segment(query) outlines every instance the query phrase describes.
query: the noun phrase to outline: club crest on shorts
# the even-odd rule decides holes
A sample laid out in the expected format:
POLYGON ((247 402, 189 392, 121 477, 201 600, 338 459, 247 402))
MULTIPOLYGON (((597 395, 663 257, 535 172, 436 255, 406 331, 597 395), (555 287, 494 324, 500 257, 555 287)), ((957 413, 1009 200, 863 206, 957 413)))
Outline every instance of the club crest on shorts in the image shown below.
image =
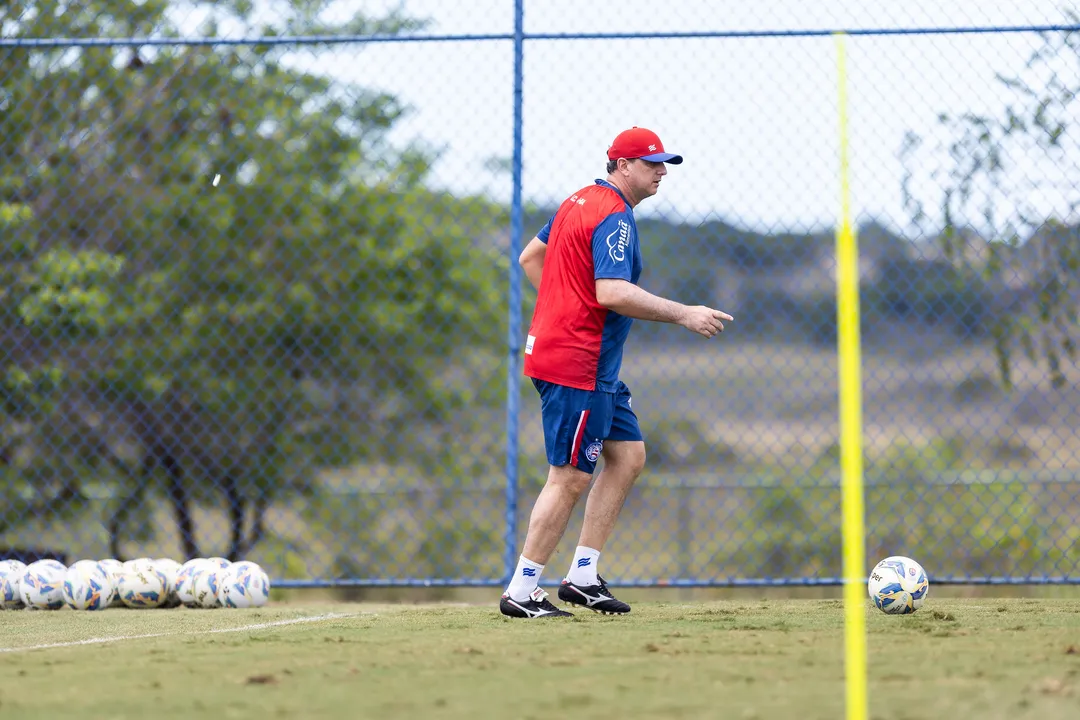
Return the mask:
POLYGON ((585 450, 585 457, 591 462, 595 462, 600 456, 602 449, 602 441, 596 441, 587 446, 585 450))

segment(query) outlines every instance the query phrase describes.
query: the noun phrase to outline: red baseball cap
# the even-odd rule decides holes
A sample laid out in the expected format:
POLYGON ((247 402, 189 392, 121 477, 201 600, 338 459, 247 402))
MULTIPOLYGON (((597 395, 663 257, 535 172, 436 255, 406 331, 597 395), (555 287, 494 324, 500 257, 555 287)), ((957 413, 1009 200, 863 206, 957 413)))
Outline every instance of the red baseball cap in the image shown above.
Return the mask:
POLYGON ((621 158, 633 159, 638 158, 653 162, 663 162, 673 164, 681 164, 683 160, 682 156, 665 152, 663 145, 656 133, 644 128, 635 126, 618 134, 608 149, 607 155, 609 160, 621 158))

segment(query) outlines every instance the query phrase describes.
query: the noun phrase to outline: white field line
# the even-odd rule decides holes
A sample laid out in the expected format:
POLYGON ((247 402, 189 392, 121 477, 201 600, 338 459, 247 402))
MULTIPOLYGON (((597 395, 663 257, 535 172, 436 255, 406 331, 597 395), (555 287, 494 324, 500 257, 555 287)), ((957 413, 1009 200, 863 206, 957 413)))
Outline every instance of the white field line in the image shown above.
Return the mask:
POLYGON ((276 627, 315 622, 357 616, 357 613, 329 613, 320 615, 296 618, 234 627, 205 630, 168 632, 95 638, 74 641, 9 648, 0 648, 0 653, 10 653, 37 650, 68 647, 171 636, 182 635, 199 635, 251 631, 276 627))

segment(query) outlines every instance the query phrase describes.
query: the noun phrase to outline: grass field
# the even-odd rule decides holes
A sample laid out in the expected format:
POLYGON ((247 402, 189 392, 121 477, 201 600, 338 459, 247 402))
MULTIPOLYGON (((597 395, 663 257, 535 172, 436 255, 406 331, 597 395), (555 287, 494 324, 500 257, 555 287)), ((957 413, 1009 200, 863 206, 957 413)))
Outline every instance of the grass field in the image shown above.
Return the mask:
MULTIPOLYGON (((756 600, 638 603, 631 618, 610 618, 585 613, 567 621, 521 622, 501 618, 492 606, 404 605, 320 603, 278 604, 251 611, 208 611, 0 612, 0 715, 22 719, 63 717, 162 718, 174 717, 511 718, 843 718, 843 608, 838 600, 756 600), (43 645, 82 642, 87 644, 39 648, 43 645)), ((1034 718, 1052 720, 1080 717, 1080 601, 1044 599, 938 599, 908 618, 884 616, 868 605, 871 717, 892 720, 938 718, 1034 718)))

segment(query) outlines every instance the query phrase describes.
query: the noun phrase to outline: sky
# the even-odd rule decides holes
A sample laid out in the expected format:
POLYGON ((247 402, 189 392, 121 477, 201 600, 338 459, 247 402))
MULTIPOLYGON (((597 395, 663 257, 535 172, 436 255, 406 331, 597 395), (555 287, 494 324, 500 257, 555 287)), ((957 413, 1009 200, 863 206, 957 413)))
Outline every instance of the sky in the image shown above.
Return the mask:
MULTIPOLYGON (((523 192, 526 200, 550 207, 602 174, 606 148, 618 132, 635 124, 658 131, 667 149, 685 155, 686 163, 671 169, 657 196, 642 204, 638 212, 697 222, 714 218, 758 230, 802 230, 834 226, 840 208, 837 49, 833 38, 661 40, 530 40, 524 48, 523 192)), ((927 139, 913 163, 915 192, 930 208, 939 203, 944 182, 933 174, 948 167, 937 145, 947 138, 937 117, 967 111, 999 115, 1005 106, 1021 100, 995 79, 996 73, 1015 74, 1040 43, 1036 34, 853 37, 846 40, 852 204, 860 220, 874 218, 901 231, 915 232, 902 202, 900 150, 909 131, 927 139)), ((513 54, 510 41, 404 43, 299 50, 299 63, 361 86, 393 92, 411 108, 392 134, 394 142, 422 141, 440 152, 430 183, 457 192, 482 193, 502 202, 510 198, 510 176, 487 161, 512 155, 513 54)), ((601 32, 898 28, 1046 24, 1066 21, 1061 2, 985 0, 957 3, 923 0, 899 2, 772 0, 743 1, 525 0, 525 32, 601 32)), ((432 21, 426 33, 508 33, 513 31, 513 0, 355 0, 332 4, 331 16, 343 17, 360 8, 375 14, 393 8, 432 21)), ((1058 164, 1027 155, 1016 159, 1019 178, 1062 174, 1054 191, 1018 183, 1026 200, 1062 215, 1078 193, 1058 164)))

